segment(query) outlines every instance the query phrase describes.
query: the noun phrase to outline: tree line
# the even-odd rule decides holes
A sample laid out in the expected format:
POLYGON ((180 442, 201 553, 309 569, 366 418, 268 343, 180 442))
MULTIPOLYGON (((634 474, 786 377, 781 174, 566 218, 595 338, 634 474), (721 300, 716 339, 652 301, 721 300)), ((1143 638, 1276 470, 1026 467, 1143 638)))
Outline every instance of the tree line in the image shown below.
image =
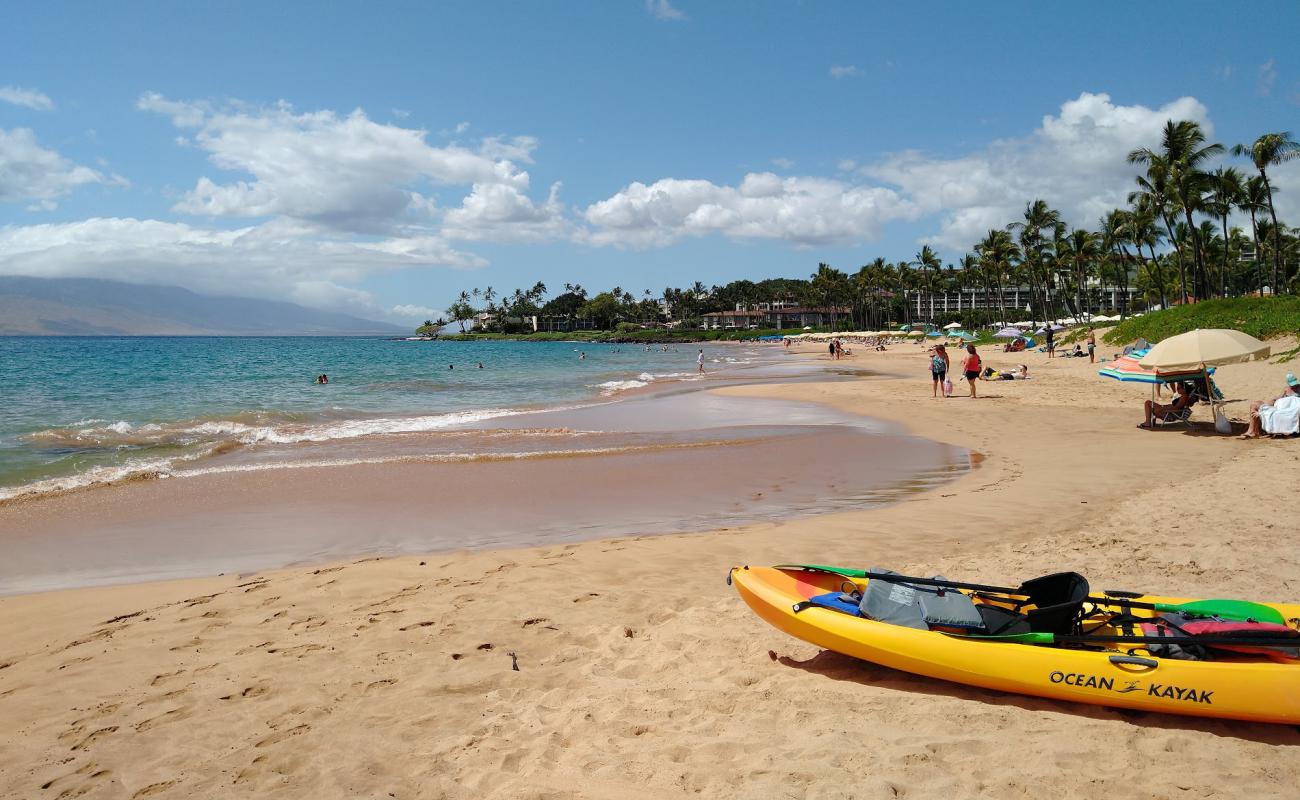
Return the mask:
MULTIPOLYGON (((633 293, 619 286, 591 296, 581 285, 564 283, 564 292, 548 300, 544 283, 503 296, 491 288, 463 291, 446 312, 462 328, 479 313, 487 313, 487 329, 506 330, 526 317, 575 320, 602 329, 661 323, 697 327, 702 314, 766 303, 848 308, 855 328, 879 328, 892 321, 912 322, 920 297, 920 316, 931 323, 957 319, 971 325, 1006 320, 1008 291, 1027 291, 1031 318, 1079 317, 1103 305, 1111 287, 1118 290, 1118 314, 1127 315, 1130 290, 1145 307, 1252 294, 1300 293, 1300 231, 1277 220, 1270 169, 1300 156, 1300 145, 1289 132, 1266 133, 1249 143, 1232 146, 1209 142, 1198 122, 1168 120, 1157 146, 1136 149, 1127 155, 1128 162, 1142 167, 1125 207, 1108 210, 1092 228, 1073 228, 1042 198, 1028 202, 1020 219, 990 230, 955 264, 945 265, 928 244, 910 260, 891 262, 878 257, 850 273, 822 263, 808 279, 775 278, 756 282, 743 279, 711 288, 698 281, 687 287, 633 293), (936 308, 935 297, 976 289, 997 300, 997 309, 951 313, 936 308), (1233 166, 1209 164, 1228 154, 1250 162, 1245 172, 1233 166), (1249 218, 1250 231, 1229 225, 1234 213, 1249 218)), ((421 330, 434 330, 447 322, 427 321, 421 330)))

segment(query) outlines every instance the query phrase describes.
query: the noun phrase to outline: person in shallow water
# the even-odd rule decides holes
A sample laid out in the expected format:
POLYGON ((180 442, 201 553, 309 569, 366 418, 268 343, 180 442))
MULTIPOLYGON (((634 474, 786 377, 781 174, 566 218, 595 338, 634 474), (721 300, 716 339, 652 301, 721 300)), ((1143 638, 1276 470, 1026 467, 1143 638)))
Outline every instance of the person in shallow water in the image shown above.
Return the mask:
POLYGON ((326 374, 322 374, 317 377, 315 382, 318 384, 328 384, 329 382, 328 376, 326 374))

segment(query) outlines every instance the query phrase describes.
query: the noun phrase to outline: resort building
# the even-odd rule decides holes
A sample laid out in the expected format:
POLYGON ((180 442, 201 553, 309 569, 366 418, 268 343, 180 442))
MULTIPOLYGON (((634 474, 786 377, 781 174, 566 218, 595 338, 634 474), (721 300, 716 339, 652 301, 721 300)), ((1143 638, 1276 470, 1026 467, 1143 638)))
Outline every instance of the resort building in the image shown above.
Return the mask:
MULTIPOLYGON (((907 301, 914 318, 928 319, 941 314, 958 313, 971 310, 998 310, 1002 301, 1009 313, 1014 310, 1028 311, 1033 293, 1026 287, 1005 287, 1000 300, 997 290, 973 289, 933 293, 921 291, 907 291, 907 301)), ((1085 308, 1078 311, 1095 314, 1124 309, 1131 310, 1143 308, 1145 304, 1134 287, 1123 289, 1114 286, 1100 287, 1095 285, 1087 288, 1083 298, 1085 308)), ((1075 299, 1072 292, 1066 297, 1058 290, 1052 292, 1053 299, 1073 303, 1075 299)))
POLYGON ((735 310, 708 312, 702 315, 704 329, 743 329, 764 328, 779 329, 830 326, 845 323, 852 318, 849 307, 803 307, 790 305, 780 302, 773 302, 744 307, 740 303, 735 310))

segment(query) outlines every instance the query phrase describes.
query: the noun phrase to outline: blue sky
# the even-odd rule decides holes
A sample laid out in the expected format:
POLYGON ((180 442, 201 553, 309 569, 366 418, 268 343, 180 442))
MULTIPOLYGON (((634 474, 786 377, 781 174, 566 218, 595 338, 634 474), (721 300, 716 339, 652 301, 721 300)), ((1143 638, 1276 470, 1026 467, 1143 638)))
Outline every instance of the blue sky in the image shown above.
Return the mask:
MULTIPOLYGON (((984 231, 1012 220, 1024 203, 1040 195, 1081 225, 1122 201, 1133 175, 1122 155, 1134 146, 1153 145, 1167 117, 1196 118, 1228 145, 1271 130, 1300 130, 1300 7, 1285 3, 1245 15, 1222 3, 1183 3, 1174 11, 1153 4, 957 3, 915 4, 606 0, 602 2, 294 3, 9 3, 0 15, 0 273, 92 276, 181 285, 205 292, 279 298, 405 322, 444 308, 461 287, 580 283, 590 288, 651 288, 748 277, 807 276, 820 260, 851 269, 877 256, 903 260, 929 241, 953 261, 984 231)), ((1279 171, 1281 212, 1300 222, 1300 164, 1279 171)))

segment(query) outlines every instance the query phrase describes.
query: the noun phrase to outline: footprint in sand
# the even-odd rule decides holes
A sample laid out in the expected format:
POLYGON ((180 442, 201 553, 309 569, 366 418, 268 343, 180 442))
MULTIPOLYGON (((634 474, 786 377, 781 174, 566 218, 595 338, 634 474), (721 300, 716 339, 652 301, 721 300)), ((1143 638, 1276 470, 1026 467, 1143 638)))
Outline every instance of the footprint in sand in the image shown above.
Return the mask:
POLYGON ((178 783, 174 780, 169 780, 148 785, 138 790, 131 796, 131 800, 139 800, 159 794, 169 789, 178 783))
POLYGON ((427 627, 436 624, 436 621, 430 620, 428 621, 423 621, 400 627, 399 630, 404 632, 418 628, 427 627))
POLYGON ((168 711, 158 716, 147 719, 135 725, 134 730, 138 732, 144 732, 163 724, 183 720, 190 717, 192 714, 190 707, 180 707, 168 711))
POLYGON ((258 748, 268 747, 276 744, 289 738, 304 734, 310 731, 311 727, 306 724, 301 724, 287 730, 275 733, 257 742, 254 746, 258 748))
MULTIPOLYGON (((41 784, 40 789, 46 790, 80 778, 84 778, 91 781, 98 782, 110 776, 111 770, 101 769, 96 762, 89 762, 73 772, 56 777, 41 784)), ((61 792, 59 798, 66 798, 76 797, 85 794, 94 787, 86 782, 82 782, 61 792)))
POLYGON ((108 727, 97 729, 80 740, 70 748, 74 752, 86 750, 90 746, 97 740, 115 732, 120 728, 117 726, 108 726, 108 727))

